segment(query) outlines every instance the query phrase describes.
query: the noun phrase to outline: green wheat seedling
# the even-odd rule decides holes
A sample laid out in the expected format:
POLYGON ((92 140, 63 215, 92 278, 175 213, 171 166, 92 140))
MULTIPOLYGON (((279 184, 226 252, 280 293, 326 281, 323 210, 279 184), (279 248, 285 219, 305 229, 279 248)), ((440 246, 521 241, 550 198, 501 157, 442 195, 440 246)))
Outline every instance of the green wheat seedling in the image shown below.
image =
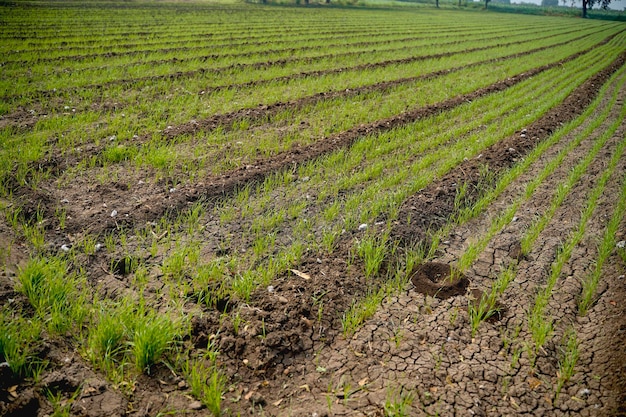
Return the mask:
POLYGON ((411 407, 415 397, 414 393, 410 391, 406 391, 401 387, 399 395, 394 389, 388 390, 387 397, 383 406, 384 414, 385 417, 402 417, 409 416, 411 407))
POLYGON ((498 313, 499 310, 497 300, 501 296, 515 276, 515 270, 512 268, 508 268, 497 277, 488 293, 482 293, 480 299, 481 300, 471 301, 468 304, 468 313, 473 337, 475 336, 481 323, 498 313))
POLYGON ((136 370, 150 374, 151 367, 155 365, 167 351, 173 348, 180 333, 179 324, 174 321, 169 317, 161 315, 152 312, 144 316, 135 318, 132 340, 129 342, 133 352, 136 370))
POLYGON ((40 321, 28 320, 21 316, 15 316, 3 308, 0 312, 0 361, 8 363, 9 368, 12 374, 21 378, 35 376, 41 363, 37 356, 42 341, 41 336, 42 329, 40 321))
POLYGON ((56 393, 49 389, 45 389, 45 394, 53 409, 51 417, 70 417, 71 413, 71 409, 74 401, 77 399, 81 392, 80 386, 69 398, 64 398, 62 392, 56 392, 56 393))
POLYGON ((25 295, 35 310, 37 315, 47 323, 48 330, 54 333, 63 333, 76 326, 80 326, 86 318, 87 312, 85 294, 81 293, 81 288, 84 284, 86 278, 76 273, 69 273, 67 263, 57 258, 37 258, 30 261, 18 274, 18 285, 17 289, 25 295))
POLYGON ((233 262, 229 262, 227 259, 219 258, 198 267, 195 275, 192 279, 192 289, 195 296, 199 302, 204 304, 208 307, 214 307, 216 302, 224 297, 225 293, 224 284, 230 277, 230 269, 234 268, 233 262))
POLYGON ((127 323, 132 319, 133 313, 128 303, 124 303, 115 308, 104 308, 95 316, 96 324, 91 326, 87 340, 87 355, 95 366, 106 371, 111 377, 115 370, 117 361, 123 362, 129 334, 127 323))
POLYGON ((561 351, 561 357, 559 361, 557 375, 557 384, 555 389, 554 398, 555 403, 558 398, 564 385, 573 377, 580 352, 576 333, 572 328, 565 334, 561 351))
POLYGON ((374 314, 384 297, 385 293, 383 289, 379 289, 378 291, 372 292, 362 299, 354 303, 344 314, 341 321, 343 334, 347 338, 353 335, 364 322, 374 314))
POLYGON ((384 233, 382 236, 370 235, 365 237, 358 242, 356 246, 356 250, 358 255, 363 261, 365 265, 365 274, 366 278, 371 278, 379 273, 385 259, 390 255, 387 241, 388 237, 388 233, 384 233))
POLYGON ((217 368, 216 359, 218 352, 209 344, 207 353, 202 357, 194 359, 188 358, 182 363, 182 370, 191 389, 191 394, 202 402, 213 416, 218 417, 222 415, 222 410, 221 406, 222 396, 226 389, 227 377, 217 368))
MULTIPOLYGON (((598 256, 593 271, 586 277, 582 280, 582 289, 579 304, 579 314, 584 317, 593 303, 597 287, 601 278, 603 266, 613 252, 616 244, 615 236, 620 224, 626 213, 626 186, 623 184, 619 200, 615 209, 607 225, 601 242, 598 249, 598 256)), ((626 185, 626 178, 622 183, 626 185)))
POLYGON ((165 275, 176 282, 181 282, 185 277, 189 276, 198 263, 200 254, 200 246, 194 242, 189 243, 177 243, 175 250, 163 261, 162 269, 165 275))

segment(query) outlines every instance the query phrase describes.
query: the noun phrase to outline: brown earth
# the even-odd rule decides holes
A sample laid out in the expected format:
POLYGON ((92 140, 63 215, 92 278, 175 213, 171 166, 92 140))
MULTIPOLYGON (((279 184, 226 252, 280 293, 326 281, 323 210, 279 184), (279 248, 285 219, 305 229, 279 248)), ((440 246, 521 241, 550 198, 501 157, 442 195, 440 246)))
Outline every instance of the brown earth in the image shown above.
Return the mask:
MULTIPOLYGON (((618 415, 624 412, 625 373, 623 348, 624 314, 624 260, 613 254, 603 280, 606 285, 589 315, 581 318, 574 314, 580 279, 588 270, 596 249, 593 237, 600 235, 616 199, 626 165, 623 157, 589 226, 588 237, 579 247, 551 304, 558 323, 568 323, 578 331, 581 345, 581 369, 557 399, 551 393, 557 370, 558 343, 549 343, 533 368, 525 354, 513 360, 523 347, 516 337, 528 335, 523 326, 529 297, 542 285, 562 236, 576 224, 584 197, 594 185, 594 176, 578 185, 527 259, 520 259, 513 249, 536 212, 544 208, 565 172, 558 172, 520 211, 519 219, 500 232, 465 278, 470 288, 485 290, 500 266, 516 258, 519 271, 505 298, 506 308, 499 323, 483 323, 477 337, 471 337, 466 310, 469 301, 463 291, 438 299, 428 288, 419 294, 420 285, 439 280, 462 251, 467 241, 488 227, 489 213, 453 230, 433 266, 434 275, 423 265, 414 272, 413 287, 398 295, 387 297, 372 318, 350 338, 341 337, 340 314, 375 283, 363 277, 359 260, 349 263, 351 235, 343 236, 337 249, 328 258, 308 257, 297 268, 307 275, 289 273, 277 278, 272 287, 257 290, 248 303, 233 301, 228 308, 238 310, 247 325, 236 333, 231 318, 222 318, 219 311, 207 311, 194 319, 190 343, 203 349, 211 339, 219 344, 220 362, 231 380, 223 405, 233 413, 279 415, 383 415, 386 401, 390 403, 413 394, 410 415, 618 415), (327 306, 319 314, 319 299, 327 306)), ((124 227, 132 231, 170 211, 177 212, 201 198, 215 198, 291 164, 297 164, 352 143, 357 138, 457 106, 464 101, 504 89, 552 66, 546 66, 468 95, 337 135, 315 145, 262 161, 218 179, 174 192, 160 188, 130 189, 122 184, 106 186, 80 184, 62 191, 71 202, 90 194, 110 203, 105 207, 93 196, 89 207, 74 207, 66 231, 48 230, 53 240, 88 230, 98 232, 124 227), (118 218, 110 217, 111 207, 118 207, 118 218)), ((68 340, 48 340, 39 355, 51 362, 38 383, 14 381, 15 385, 4 384, 0 397, 0 415, 50 415, 53 410, 41 391, 47 389, 67 399, 77 393, 71 407, 71 415, 153 415, 168 409, 191 415, 208 415, 189 395, 189 388, 179 375, 162 365, 150 376, 140 376, 134 387, 115 387, 88 365, 68 340)), ((579 88, 560 105, 533 125, 483 152, 480 158, 469 160, 405 202, 391 238, 410 244, 427 241, 427 231, 439 228, 454 214, 454 201, 459 183, 476 180, 480 167, 486 165, 496 173, 512 165, 563 124, 582 113, 608 78, 625 64, 626 53, 579 88)), ((14 290, 15 269, 29 254, 5 224, 0 221, 0 243, 12 245, 11 255, 3 261, 10 266, 0 277, 0 300, 25 303, 14 290)), ((25 216, 33 217, 38 202, 53 209, 62 199, 50 186, 36 192, 16 189, 23 200, 25 216)), ((121 274, 104 270, 89 278, 104 282, 104 291, 112 293, 128 285, 121 274)), ((590 173, 601 171, 606 156, 624 136, 626 126, 622 120, 621 129, 590 168, 590 173)), ((547 161, 541 159, 525 175, 532 178, 547 161)), ((581 153, 602 130, 596 130, 577 152, 581 153)), ((507 207, 509 196, 502 196, 494 207, 507 207)), ((521 190, 525 179, 520 179, 510 193, 521 190)), ((621 106, 624 102, 625 90, 619 90, 621 106)), ((623 240, 626 224, 622 224, 619 240, 623 240)), ((92 259, 89 266, 99 265, 102 259, 92 259)))

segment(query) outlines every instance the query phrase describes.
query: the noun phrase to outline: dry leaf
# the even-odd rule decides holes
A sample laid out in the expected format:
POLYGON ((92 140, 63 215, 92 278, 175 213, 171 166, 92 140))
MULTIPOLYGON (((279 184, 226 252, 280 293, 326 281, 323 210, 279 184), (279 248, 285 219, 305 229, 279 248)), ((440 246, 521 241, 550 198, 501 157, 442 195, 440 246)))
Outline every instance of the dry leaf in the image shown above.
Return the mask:
POLYGON ((302 272, 295 269, 290 269, 290 271, 294 273, 296 275, 306 280, 308 280, 311 278, 310 275, 307 274, 302 272))
POLYGON ((542 384, 542 381, 536 378, 531 378, 533 377, 529 378, 528 383, 532 391, 533 390, 534 390, 542 384))
POLYGON ((362 380, 358 381, 358 385, 362 387, 368 383, 368 377, 363 378, 362 380))
POLYGON ((272 404, 275 406, 276 406, 276 407, 280 405, 283 400, 284 399, 280 399, 276 401, 272 404))
POLYGON ((12 397, 17 398, 18 396, 17 392, 16 391, 18 387, 18 385, 14 385, 14 386, 9 387, 7 391, 12 397))
POLYGON ((366 355, 360 352, 354 351, 353 350, 354 355, 358 357, 365 357, 366 355))
POLYGON ((299 386, 300 389, 303 389, 307 391, 308 392, 310 392, 310 387, 306 384, 299 386))
POLYGON ((255 391, 251 390, 251 391, 247 393, 244 397, 245 400, 248 400, 254 395, 255 391))

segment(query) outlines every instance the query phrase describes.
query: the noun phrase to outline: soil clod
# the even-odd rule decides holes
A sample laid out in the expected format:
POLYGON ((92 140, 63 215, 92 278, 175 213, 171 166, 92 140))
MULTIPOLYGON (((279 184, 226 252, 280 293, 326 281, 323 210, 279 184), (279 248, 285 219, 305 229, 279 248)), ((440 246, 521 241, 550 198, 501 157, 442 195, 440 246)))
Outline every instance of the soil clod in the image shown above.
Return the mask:
POLYGON ((454 296, 466 294, 465 293, 470 281, 465 276, 459 273, 454 273, 450 265, 442 263, 433 262, 430 262, 419 265, 411 275, 411 281, 415 287, 415 291, 419 292, 423 294, 442 299, 446 299, 454 296))

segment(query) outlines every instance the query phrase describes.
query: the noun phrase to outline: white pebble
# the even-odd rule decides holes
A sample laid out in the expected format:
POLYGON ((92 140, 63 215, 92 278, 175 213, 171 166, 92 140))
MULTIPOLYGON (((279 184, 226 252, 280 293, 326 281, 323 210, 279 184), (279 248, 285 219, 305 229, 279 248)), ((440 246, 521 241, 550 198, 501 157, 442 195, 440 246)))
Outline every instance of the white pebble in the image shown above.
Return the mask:
POLYGON ((70 251, 70 247, 65 244, 64 243, 61 247, 61 250, 65 252, 69 252, 70 251))
POLYGON ((270 293, 274 292, 274 286, 270 285, 267 287, 267 291, 270 293))
POLYGON ((170 193, 174 193, 176 190, 176 188, 170 188, 169 191, 170 193))
POLYGON ((364 223, 364 224, 359 225, 358 230, 361 231, 365 231, 368 227, 368 225, 364 223))
POLYGON ((112 217, 116 217, 118 213, 117 210, 113 210, 110 215, 112 217))
POLYGON ((616 247, 621 249, 626 247, 626 241, 624 240, 620 241, 616 244, 616 247))

